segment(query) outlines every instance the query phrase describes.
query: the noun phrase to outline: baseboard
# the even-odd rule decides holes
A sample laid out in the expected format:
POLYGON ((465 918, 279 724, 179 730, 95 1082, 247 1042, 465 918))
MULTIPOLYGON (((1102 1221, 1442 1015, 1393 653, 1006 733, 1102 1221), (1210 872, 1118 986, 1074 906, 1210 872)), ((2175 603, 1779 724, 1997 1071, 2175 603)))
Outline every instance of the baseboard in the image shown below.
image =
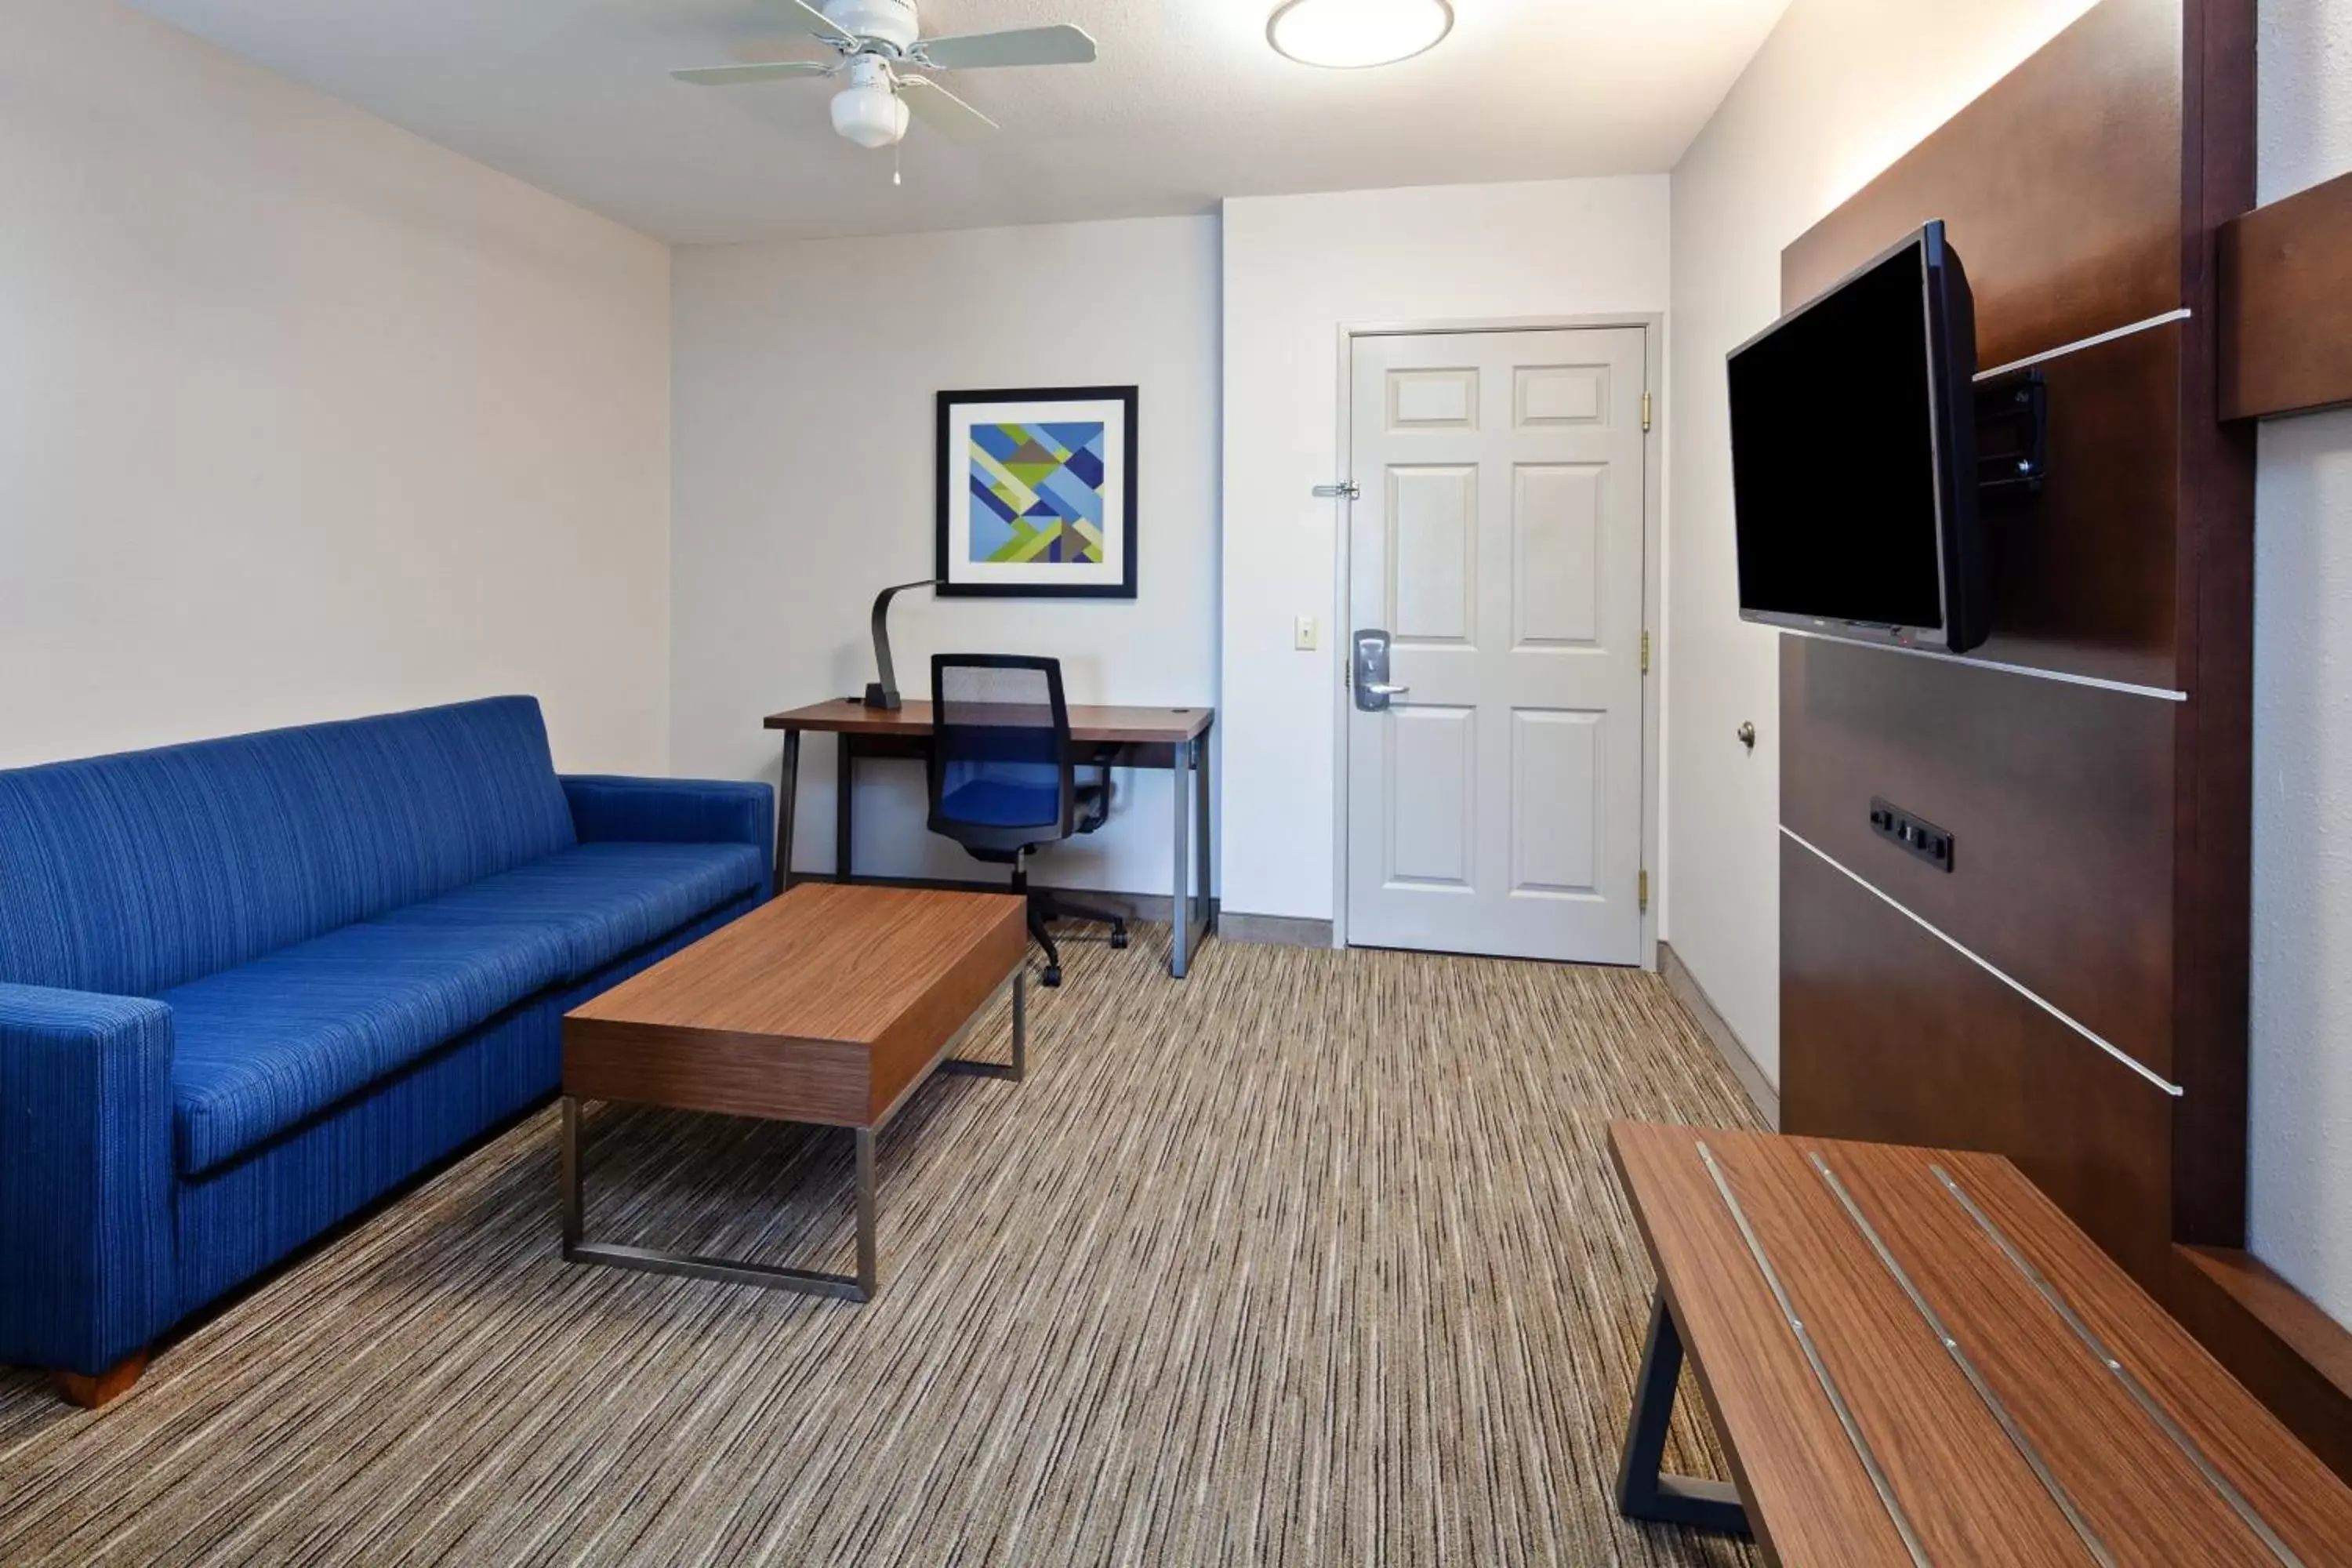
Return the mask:
MULTIPOLYGON (((1034 891, 1055 895, 1072 901, 1090 905, 1130 921, 1167 923, 1171 921, 1172 898, 1169 895, 1075 888, 1056 888, 1041 882, 1033 883, 1034 891)), ((1005 893, 1008 889, 1005 882, 940 879, 871 877, 860 874, 857 884, 946 891, 1005 893)), ((838 879, 830 874, 794 872, 793 882, 832 883, 838 879)), ((1213 917, 1217 907, 1213 900, 1208 908, 1213 917)), ((1231 936, 1220 924, 1219 936, 1231 936)))
POLYGON ((1701 986, 1667 942, 1658 943, 1659 967, 1671 991, 1693 1015, 1764 1120, 1767 1126, 1777 1130, 1780 1124, 1780 1096, 1701 986))
POLYGON ((1220 915, 1219 936, 1225 941, 1246 943, 1328 949, 1333 945, 1334 927, 1331 921, 1284 916, 1227 912, 1220 915))

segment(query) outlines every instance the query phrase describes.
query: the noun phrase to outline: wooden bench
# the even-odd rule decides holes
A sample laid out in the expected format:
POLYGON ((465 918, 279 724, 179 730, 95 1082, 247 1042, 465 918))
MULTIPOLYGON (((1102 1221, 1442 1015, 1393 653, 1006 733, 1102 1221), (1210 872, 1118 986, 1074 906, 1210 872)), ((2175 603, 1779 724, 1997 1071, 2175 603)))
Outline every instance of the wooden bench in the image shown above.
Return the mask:
POLYGON ((2352 1492, 2009 1162, 1995 1156, 1712 1130, 1616 1123, 1610 1131, 1614 1159, 1655 1268, 1658 1287, 1624 1449, 1618 1503, 1628 1517, 1753 1534, 1769 1560, 1783 1563, 2337 1564, 2352 1563, 2352 1492), (1661 1475, 1667 1423, 1685 1352, 1731 1466, 1732 1486, 1661 1475))

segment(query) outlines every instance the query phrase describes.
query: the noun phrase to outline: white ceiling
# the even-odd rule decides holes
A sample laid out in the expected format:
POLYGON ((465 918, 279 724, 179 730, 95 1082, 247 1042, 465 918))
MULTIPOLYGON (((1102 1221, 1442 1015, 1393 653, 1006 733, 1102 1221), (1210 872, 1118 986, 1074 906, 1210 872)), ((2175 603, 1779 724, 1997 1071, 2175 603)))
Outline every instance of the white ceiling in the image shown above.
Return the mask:
POLYGON ((746 58, 830 58, 761 0, 131 0, 141 9, 441 143, 656 237, 679 243, 917 230, 1209 211, 1223 196, 1667 171, 1760 45, 1788 0, 1457 0, 1454 37, 1421 59, 1367 72, 1323 72, 1282 59, 1264 40, 1273 0, 923 0, 924 30, 932 35, 1060 20, 1079 22, 1100 41, 1098 64, 956 73, 952 86, 1006 128, 983 145, 952 146, 917 124, 904 150, 905 186, 892 188, 889 153, 866 153, 831 134, 825 83, 794 82, 707 90, 673 83, 669 68, 746 58))

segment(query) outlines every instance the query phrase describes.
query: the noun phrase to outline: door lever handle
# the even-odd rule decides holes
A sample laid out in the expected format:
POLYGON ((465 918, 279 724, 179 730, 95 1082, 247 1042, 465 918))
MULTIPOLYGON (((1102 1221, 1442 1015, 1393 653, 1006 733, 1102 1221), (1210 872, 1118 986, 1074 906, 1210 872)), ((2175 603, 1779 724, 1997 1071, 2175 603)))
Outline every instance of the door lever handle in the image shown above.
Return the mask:
POLYGON ((1412 689, 1407 686, 1367 682, 1361 687, 1362 690, 1377 696, 1392 697, 1409 694, 1412 689))

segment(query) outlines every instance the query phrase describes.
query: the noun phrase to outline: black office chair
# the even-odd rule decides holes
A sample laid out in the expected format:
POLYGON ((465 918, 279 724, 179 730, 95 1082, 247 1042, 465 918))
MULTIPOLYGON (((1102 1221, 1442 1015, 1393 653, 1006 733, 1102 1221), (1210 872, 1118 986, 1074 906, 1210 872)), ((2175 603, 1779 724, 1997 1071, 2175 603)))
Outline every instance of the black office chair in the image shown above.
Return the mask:
POLYGON ((930 830, 961 843, 975 858, 1013 867, 1013 890, 1027 897, 1028 928, 1047 956, 1042 984, 1058 987, 1062 977, 1057 946, 1048 928, 1055 919, 1081 919, 1110 924, 1113 948, 1129 945, 1125 920, 1113 914, 1029 889, 1024 857, 1043 846, 1097 831, 1108 818, 1112 789, 1109 765, 1097 759, 1098 780, 1079 784, 1060 668, 1054 658, 991 655, 939 655, 932 658, 934 733, 929 773, 930 830))

